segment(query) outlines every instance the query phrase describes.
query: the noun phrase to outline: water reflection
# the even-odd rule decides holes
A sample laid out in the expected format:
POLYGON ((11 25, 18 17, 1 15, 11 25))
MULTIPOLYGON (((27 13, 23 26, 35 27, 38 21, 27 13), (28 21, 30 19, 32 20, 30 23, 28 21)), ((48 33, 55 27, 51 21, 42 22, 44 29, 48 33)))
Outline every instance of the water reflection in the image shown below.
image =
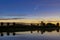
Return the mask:
MULTIPOLYGON (((11 35, 13 34, 11 32, 9 36, 7 36, 6 33, 5 34, 4 32, 5 36, 1 37, 0 35, 0 40, 18 40, 16 39, 21 40, 60 40, 60 32, 57 32, 57 30, 49 31, 45 30, 43 34, 40 33, 43 31, 39 30, 35 30, 34 32, 33 30, 31 34, 31 31, 18 32, 17 31, 15 36, 11 35)), ((59 31, 60 31, 60 30, 59 29, 59 31)))
POLYGON ((44 34, 46 32, 52 32, 56 31, 58 33, 60 30, 60 29, 53 29, 55 30, 51 29, 52 30, 48 29, 50 30, 46 29, 42 29, 38 30, 34 30, 36 31, 30 30, 32 31, 28 31, 16 32, 17 33, 35 33, 33 32, 44 34))

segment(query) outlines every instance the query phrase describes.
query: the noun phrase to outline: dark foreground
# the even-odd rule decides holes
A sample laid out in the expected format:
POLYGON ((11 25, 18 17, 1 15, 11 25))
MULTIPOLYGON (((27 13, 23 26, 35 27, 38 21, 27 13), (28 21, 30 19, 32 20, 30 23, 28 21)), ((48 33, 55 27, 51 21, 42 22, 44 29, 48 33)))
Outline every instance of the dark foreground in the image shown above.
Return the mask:
POLYGON ((41 31, 41 34, 45 33, 45 31, 50 32, 54 31, 55 29, 58 33, 60 29, 59 23, 55 24, 49 23, 45 24, 42 20, 40 24, 35 24, 37 25, 33 24, 27 25, 20 23, 22 24, 18 23, 14 23, 14 22, 10 24, 11 23, 5 23, 1 22, 0 25, 0 32, 1 36, 3 36, 3 32, 6 32, 8 36, 10 33, 14 33, 12 34, 15 35, 15 32, 22 32, 31 31, 32 34, 32 30, 33 31, 37 30, 37 32, 41 31), (3 25, 6 24, 8 25, 3 25), (11 24, 12 24, 12 25, 11 26, 11 24))
POLYGON ((37 24, 37 25, 31 24, 32 25, 16 24, 16 23, 13 23, 13 25, 10 25, 10 23, 7 23, 7 25, 4 25, 4 23, 1 23, 1 25, 0 25, 0 35, 2 35, 0 36, 0 40, 60 40, 60 26, 59 26, 59 23, 56 24, 56 25, 51 23, 47 23, 46 25, 45 23, 41 22, 40 24, 42 25, 37 24), (16 32, 19 32, 19 34, 16 34, 16 32), (12 33, 12 34, 9 33, 12 33), (37 31, 35 32, 35 31, 37 31), (7 33, 5 34, 5 33, 7 33), (12 34, 14 34, 12 35, 12 34), (21 32, 22 32, 22 33, 21 32), (6 35, 7 34, 7 35, 6 35))

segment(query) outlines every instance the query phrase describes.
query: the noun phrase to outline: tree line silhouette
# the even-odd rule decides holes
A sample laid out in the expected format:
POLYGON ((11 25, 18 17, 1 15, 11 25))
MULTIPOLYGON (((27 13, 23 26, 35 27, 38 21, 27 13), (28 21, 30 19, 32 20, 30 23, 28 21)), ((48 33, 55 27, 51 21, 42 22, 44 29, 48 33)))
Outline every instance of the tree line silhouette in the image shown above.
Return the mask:
POLYGON ((17 23, 13 22, 12 24, 14 25, 9 25, 10 23, 5 23, 8 25, 3 25, 5 24, 2 22, 0 24, 1 24, 0 27, 0 31, 8 31, 6 32, 11 31, 15 31, 13 30, 17 31, 18 29, 18 31, 23 30, 21 31, 26 30, 30 30, 34 29, 32 30, 37 29, 37 30, 40 29, 44 29, 45 27, 45 29, 49 28, 54 29, 60 28, 59 23, 56 24, 50 23, 45 24, 42 20, 39 26, 39 24, 35 25, 36 24, 26 25, 19 23, 17 23))

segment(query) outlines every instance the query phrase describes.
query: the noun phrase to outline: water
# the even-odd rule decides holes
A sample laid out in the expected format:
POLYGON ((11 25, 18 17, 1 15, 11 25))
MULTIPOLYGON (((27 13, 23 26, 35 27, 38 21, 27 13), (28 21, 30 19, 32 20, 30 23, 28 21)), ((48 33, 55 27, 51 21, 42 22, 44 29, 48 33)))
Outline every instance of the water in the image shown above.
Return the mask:
POLYGON ((6 33, 4 33, 4 36, 0 36, 0 40, 60 40, 60 32, 52 31, 53 32, 48 32, 46 31, 45 33, 41 34, 40 30, 38 34, 37 31, 33 31, 33 32, 32 34, 29 30, 28 32, 16 32, 16 35, 14 37, 11 32, 9 36, 6 35, 6 33))

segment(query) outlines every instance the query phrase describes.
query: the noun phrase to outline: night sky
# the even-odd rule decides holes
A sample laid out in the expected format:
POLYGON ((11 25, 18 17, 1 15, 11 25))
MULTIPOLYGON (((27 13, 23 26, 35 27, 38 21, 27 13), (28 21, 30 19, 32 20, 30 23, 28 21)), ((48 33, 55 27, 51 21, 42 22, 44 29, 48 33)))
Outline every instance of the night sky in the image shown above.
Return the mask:
POLYGON ((9 17, 17 17, 30 18, 41 18, 42 17, 43 18, 48 17, 48 18, 52 17, 55 18, 60 16, 60 0, 0 0, 0 15, 1 19, 3 16, 4 18, 9 17))

